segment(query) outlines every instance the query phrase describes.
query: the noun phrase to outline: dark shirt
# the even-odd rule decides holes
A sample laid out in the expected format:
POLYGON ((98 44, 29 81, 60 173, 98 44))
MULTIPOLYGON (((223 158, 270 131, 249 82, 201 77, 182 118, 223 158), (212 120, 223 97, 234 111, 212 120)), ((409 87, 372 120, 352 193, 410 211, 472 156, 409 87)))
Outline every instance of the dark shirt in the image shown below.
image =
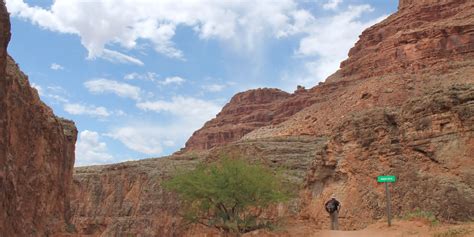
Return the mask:
MULTIPOLYGON (((333 202, 335 206, 337 211, 339 211, 341 207, 341 205, 339 201, 338 201, 334 198, 331 199, 325 203, 325 207, 331 202, 333 202)), ((326 211, 330 212, 327 208, 326 209, 326 211)))

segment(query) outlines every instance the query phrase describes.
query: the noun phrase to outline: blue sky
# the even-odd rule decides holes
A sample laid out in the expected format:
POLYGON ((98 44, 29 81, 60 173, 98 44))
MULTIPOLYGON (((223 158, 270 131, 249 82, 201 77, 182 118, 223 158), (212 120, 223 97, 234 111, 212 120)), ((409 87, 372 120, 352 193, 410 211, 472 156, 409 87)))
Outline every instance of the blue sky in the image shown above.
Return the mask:
POLYGON ((237 92, 260 87, 275 87, 291 92, 299 85, 312 87, 335 71, 363 30, 396 11, 398 2, 394 0, 382 1, 377 0, 251 1, 134 1, 105 0, 87 1, 74 0, 36 1, 6 0, 12 19, 12 39, 9 46, 9 52, 28 76, 31 84, 38 90, 43 101, 51 107, 57 115, 74 120, 80 133, 76 147, 76 165, 102 164, 168 155, 180 149, 191 134, 219 112, 222 107, 237 92))

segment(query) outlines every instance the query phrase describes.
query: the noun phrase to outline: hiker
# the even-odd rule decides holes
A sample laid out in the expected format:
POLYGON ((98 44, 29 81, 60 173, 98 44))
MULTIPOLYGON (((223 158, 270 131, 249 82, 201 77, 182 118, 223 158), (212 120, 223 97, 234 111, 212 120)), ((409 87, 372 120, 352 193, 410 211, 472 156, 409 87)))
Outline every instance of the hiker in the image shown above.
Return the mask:
POLYGON ((336 200, 334 194, 331 199, 325 203, 325 207, 326 211, 330 214, 331 224, 331 230, 338 230, 338 214, 341 207, 340 201, 336 200))

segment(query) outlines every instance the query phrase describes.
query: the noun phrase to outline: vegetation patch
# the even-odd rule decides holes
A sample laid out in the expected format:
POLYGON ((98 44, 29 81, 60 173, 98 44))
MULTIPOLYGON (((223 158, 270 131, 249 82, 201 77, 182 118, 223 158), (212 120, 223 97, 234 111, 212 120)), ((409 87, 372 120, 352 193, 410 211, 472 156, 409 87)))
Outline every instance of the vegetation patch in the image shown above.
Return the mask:
POLYGON ((431 225, 431 226, 435 226, 439 224, 439 221, 433 213, 429 211, 419 210, 421 209, 416 209, 413 211, 408 213, 403 216, 403 219, 408 220, 412 220, 410 221, 417 220, 422 221, 427 223, 431 225))
POLYGON ((219 161, 211 164, 201 164, 195 170, 179 173, 165 183, 165 188, 178 194, 182 204, 182 216, 191 223, 197 223, 217 229, 223 232, 237 235, 263 228, 272 229, 276 227, 277 221, 268 217, 265 213, 268 208, 279 203, 286 202, 289 198, 289 194, 285 190, 282 176, 265 166, 257 164, 250 164, 242 159, 234 159, 224 158, 219 161))

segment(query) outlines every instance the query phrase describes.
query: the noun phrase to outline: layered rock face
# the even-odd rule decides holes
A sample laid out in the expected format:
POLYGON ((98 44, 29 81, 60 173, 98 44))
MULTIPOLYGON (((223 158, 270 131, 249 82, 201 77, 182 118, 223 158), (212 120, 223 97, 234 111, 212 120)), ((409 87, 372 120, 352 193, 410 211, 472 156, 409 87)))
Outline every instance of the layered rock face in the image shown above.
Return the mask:
MULTIPOLYGON (((283 138, 248 141, 242 141, 226 145, 209 153, 189 153, 167 157, 122 163, 113 165, 85 167, 76 168, 74 179, 74 190, 71 208, 74 214, 72 222, 77 233, 82 235, 103 236, 185 236, 213 232, 209 230, 191 226, 187 226, 179 216, 179 203, 175 196, 164 189, 161 182, 167 179, 178 171, 191 169, 201 162, 211 162, 221 157, 221 155, 247 157, 253 161, 261 162, 275 168, 284 167, 288 170, 285 174, 296 189, 303 185, 306 175, 309 170, 317 150, 321 149, 326 142, 326 138, 304 137, 283 138)), ((282 215, 288 213, 295 215, 300 211, 301 206, 298 200, 293 200, 291 207, 275 211, 276 215, 282 215)))
POLYGON ((77 169, 73 207, 77 233, 110 236, 124 234, 154 236, 188 235, 192 232, 178 228, 182 223, 175 213, 177 205, 170 194, 163 191, 160 182, 171 174, 170 165, 189 169, 199 162, 210 162, 218 158, 221 153, 239 155, 259 160, 272 167, 286 167, 286 175, 302 193, 300 201, 292 202, 285 215, 306 219, 323 227, 328 219, 322 206, 331 194, 336 194, 343 204, 340 223, 344 229, 360 228, 384 216, 384 187, 376 182, 376 176, 386 174, 396 175, 399 179, 392 187, 394 215, 402 215, 417 208, 432 212, 443 220, 468 220, 473 218, 473 195, 474 113, 474 33, 473 26, 474 2, 461 0, 429 0, 413 1, 400 1, 399 11, 378 24, 365 30, 340 69, 322 84, 308 90, 298 90, 292 94, 273 89, 259 89, 237 94, 214 119, 208 122, 189 139, 183 154, 166 158, 112 165, 77 169))
MULTIPOLYGON (((473 2, 465 0, 444 0, 408 1, 400 1, 400 11, 363 32, 355 46, 350 50, 348 59, 341 63, 341 69, 327 79, 325 83, 301 93, 297 93, 273 99, 265 104, 265 109, 257 108, 249 112, 246 106, 251 106, 254 101, 248 101, 243 105, 231 100, 217 117, 207 123, 190 138, 186 145, 186 150, 207 149, 234 141, 243 137, 251 139, 280 136, 317 135, 329 135, 334 127, 342 121, 347 113, 375 107, 400 105, 408 99, 420 95, 425 91, 449 86, 460 81, 474 83, 474 78, 470 75, 474 74, 474 26, 472 19, 473 2), (252 120, 240 120, 249 116, 252 120), (259 115, 251 117, 254 111, 259 115)), ((251 91, 242 93, 254 93, 251 91)))
POLYGON ((343 228, 348 229, 364 227, 375 219, 385 218, 385 194, 384 185, 376 182, 377 175, 395 175, 399 179, 391 185, 392 201, 392 208, 394 216, 401 216, 418 208, 432 213, 442 220, 470 220, 474 215, 474 161, 472 156, 474 152, 474 84, 469 85, 460 85, 433 92, 421 97, 410 100, 401 107, 379 108, 352 114, 338 127, 324 149, 319 152, 307 177, 306 185, 307 207, 302 216, 309 218, 322 225, 327 225, 327 214, 320 206, 334 194, 344 205, 341 215, 343 228))
POLYGON ((472 16, 474 7, 474 1, 455 0, 437 1, 410 1, 400 3, 403 9, 377 24, 365 30, 356 44, 349 52, 349 58, 341 64, 341 69, 329 77, 323 85, 317 86, 310 90, 317 99, 315 103, 297 113, 278 125, 259 128, 246 135, 244 138, 257 138, 305 134, 314 135, 329 135, 336 126, 343 121, 345 116, 349 113, 376 107, 398 106, 411 98, 422 95, 426 91, 435 90, 439 88, 445 88, 457 83, 474 83, 474 25, 472 16))
POLYGON ((193 134, 186 143, 184 151, 197 150, 206 150, 238 140, 248 133, 260 127, 279 123, 285 120, 292 115, 304 108, 313 103, 312 96, 307 91, 302 88, 295 94, 290 94, 278 89, 269 89, 265 88, 252 90, 236 94, 223 108, 221 112, 213 119, 209 121, 200 129, 193 133, 193 134))
POLYGON ((74 147, 77 132, 73 122, 56 117, 50 108, 40 101, 37 91, 30 87, 27 76, 22 73, 12 58, 7 55, 7 47, 10 36, 10 25, 9 18, 3 0, 0 5, 0 236, 50 236, 66 230, 71 214, 69 210, 69 196, 71 185, 74 161, 74 147))
POLYGON ((191 169, 195 167, 199 161, 195 156, 184 155, 165 158, 152 159, 105 166, 98 166, 77 168, 74 177, 74 189, 71 208, 74 214, 72 221, 75 230, 78 234, 96 236, 181 236, 186 231, 186 227, 178 215, 179 203, 176 196, 164 190, 161 184, 163 180, 169 178, 176 170, 191 169))

